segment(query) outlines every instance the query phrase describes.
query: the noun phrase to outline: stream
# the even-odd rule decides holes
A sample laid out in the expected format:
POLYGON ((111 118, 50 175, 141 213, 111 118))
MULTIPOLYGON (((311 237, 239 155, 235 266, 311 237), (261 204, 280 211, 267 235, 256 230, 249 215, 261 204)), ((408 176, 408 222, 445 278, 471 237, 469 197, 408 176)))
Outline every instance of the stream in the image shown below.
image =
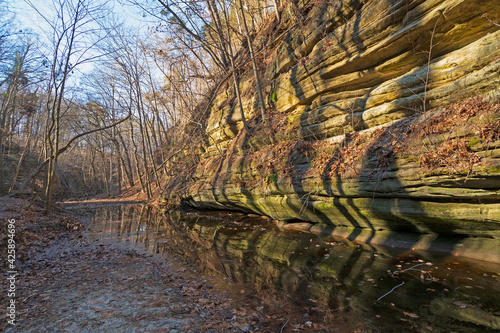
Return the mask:
POLYGON ((114 205, 78 211, 92 222, 88 235, 92 240, 137 248, 162 256, 169 256, 191 267, 193 274, 201 274, 220 292, 271 312, 285 308, 297 316, 302 316, 307 324, 305 330, 313 323, 327 320, 337 322, 338 332, 343 332, 344 323, 360 322, 374 332, 500 332, 500 265, 436 253, 412 251, 354 242, 330 237, 324 238, 309 234, 281 230, 266 218, 234 212, 208 211, 180 211, 158 212, 144 206, 130 205, 114 205))

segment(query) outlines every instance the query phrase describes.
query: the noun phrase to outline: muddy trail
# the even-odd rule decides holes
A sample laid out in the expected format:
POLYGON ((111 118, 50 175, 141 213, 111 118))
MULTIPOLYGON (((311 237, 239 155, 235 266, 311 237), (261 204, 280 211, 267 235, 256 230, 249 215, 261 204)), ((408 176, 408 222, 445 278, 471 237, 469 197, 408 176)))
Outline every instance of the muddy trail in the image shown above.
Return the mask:
MULTIPOLYGON (((16 302, 15 325, 8 324, 4 312, 0 330, 7 332, 224 332, 246 332, 250 331, 273 332, 283 329, 288 320, 280 314, 265 314, 249 306, 241 306, 201 277, 194 274, 176 260, 145 253, 139 250, 113 244, 105 244, 87 235, 86 221, 76 221, 71 214, 60 209, 46 216, 42 214, 41 207, 23 200, 0 198, 0 219, 4 222, 10 219, 16 219, 16 240, 17 244, 16 267, 16 302)), ((5 291, 0 296, 3 313, 9 300, 5 291)), ((6 248, 6 232, 2 231, 2 248, 6 248)), ((2 270, 7 273, 8 269, 2 262, 2 270)), ((3 230, 6 224, 2 223, 3 230)))

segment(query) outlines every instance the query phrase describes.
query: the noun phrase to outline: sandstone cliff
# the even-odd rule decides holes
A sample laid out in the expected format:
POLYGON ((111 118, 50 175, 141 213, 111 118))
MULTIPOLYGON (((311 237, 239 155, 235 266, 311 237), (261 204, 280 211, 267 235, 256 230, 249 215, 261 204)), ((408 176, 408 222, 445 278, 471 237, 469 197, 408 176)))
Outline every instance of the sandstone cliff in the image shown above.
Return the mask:
POLYGON ((500 110, 498 102, 500 95, 500 25, 500 1, 446 0, 353 0, 324 3, 315 2, 290 5, 283 10, 283 19, 272 36, 260 33, 255 40, 266 48, 260 63, 269 105, 270 124, 260 123, 251 69, 245 72, 240 83, 243 93, 246 119, 252 124, 252 133, 244 133, 233 90, 229 84, 220 90, 213 103, 206 131, 209 137, 201 160, 191 182, 180 195, 183 201, 195 207, 234 209, 266 215, 282 222, 282 226, 314 232, 336 234, 373 243, 381 232, 407 231, 436 235, 484 237, 489 246, 498 247, 500 235, 500 110))

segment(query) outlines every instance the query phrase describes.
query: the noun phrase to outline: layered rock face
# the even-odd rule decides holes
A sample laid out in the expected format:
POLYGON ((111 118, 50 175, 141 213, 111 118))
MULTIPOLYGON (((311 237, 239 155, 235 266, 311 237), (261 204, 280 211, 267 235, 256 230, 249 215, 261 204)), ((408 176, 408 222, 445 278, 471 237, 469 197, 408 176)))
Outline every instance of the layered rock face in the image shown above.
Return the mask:
MULTIPOLYGON (((500 96, 500 0, 446 0, 354 0, 304 6, 295 17, 291 8, 286 8, 280 28, 284 32, 268 44, 276 50, 274 61, 265 64, 264 79, 275 130, 265 131, 266 125, 255 122, 253 133, 243 134, 240 115, 231 86, 220 92, 213 103, 207 129, 210 140, 191 183, 181 195, 183 201, 195 207, 234 209, 266 215, 281 221, 310 223, 294 223, 295 228, 320 233, 329 233, 372 242, 380 231, 404 231, 443 235, 484 237, 489 246, 500 246, 500 109, 497 102, 500 96), (493 103, 488 104, 478 99, 462 104, 454 104, 472 96, 479 96, 493 103)), ((250 119, 258 114, 252 76, 249 70, 239 83, 243 91, 246 119, 250 119)))

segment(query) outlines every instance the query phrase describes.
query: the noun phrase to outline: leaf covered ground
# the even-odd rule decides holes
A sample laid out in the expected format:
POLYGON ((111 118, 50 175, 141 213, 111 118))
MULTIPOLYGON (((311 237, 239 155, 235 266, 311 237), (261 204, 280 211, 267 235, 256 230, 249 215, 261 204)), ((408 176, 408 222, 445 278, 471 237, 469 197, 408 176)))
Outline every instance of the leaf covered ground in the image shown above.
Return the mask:
MULTIPOLYGON (((415 170, 424 173, 461 173, 474 174, 474 168, 488 166, 495 169, 498 163, 495 159, 500 142, 500 102, 490 103, 479 97, 475 97, 422 113, 418 112, 412 116, 396 122, 392 125, 363 133, 347 133, 341 141, 319 140, 310 141, 300 137, 298 128, 287 127, 284 115, 276 115, 277 121, 273 124, 274 132, 267 133, 265 128, 258 131, 248 140, 245 161, 247 165, 255 165, 258 175, 252 174, 251 170, 245 170, 247 174, 266 183, 268 175, 274 175, 274 179, 290 177, 320 176, 323 180, 347 177, 358 177, 361 172, 375 174, 389 170, 396 159, 414 164, 415 170), (306 176, 302 174, 297 175, 297 165, 308 165, 306 176), (262 137, 265 142, 255 145, 262 137), (294 132, 296 137, 285 134, 294 132)), ((256 179, 241 179, 241 181, 251 184, 256 179)))

